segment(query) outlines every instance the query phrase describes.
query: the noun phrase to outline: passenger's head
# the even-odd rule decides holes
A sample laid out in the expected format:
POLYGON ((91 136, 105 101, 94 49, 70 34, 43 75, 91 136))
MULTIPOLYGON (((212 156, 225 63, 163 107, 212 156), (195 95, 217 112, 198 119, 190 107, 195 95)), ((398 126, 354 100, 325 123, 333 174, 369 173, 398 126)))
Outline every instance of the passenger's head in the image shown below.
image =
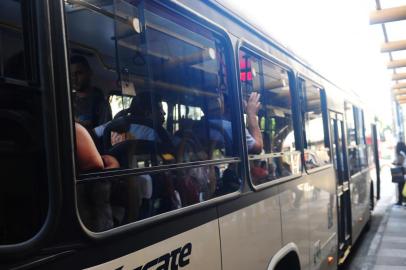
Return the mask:
POLYGON ((400 152, 404 152, 402 153, 406 154, 406 144, 403 142, 398 142, 396 146, 396 154, 400 154, 400 152))
POLYGON ((140 117, 146 118, 152 120, 156 123, 159 123, 161 126, 165 121, 165 113, 162 106, 161 99, 157 97, 152 98, 150 92, 141 92, 133 98, 129 109, 131 114, 140 117))
POLYGON ((87 60, 84 56, 78 55, 73 55, 70 59, 70 66, 71 76, 72 88, 79 92, 84 92, 91 87, 91 80, 92 72, 89 64, 87 60))
POLYGON ((225 109, 225 102, 224 97, 225 97, 221 92, 217 97, 213 97, 208 100, 207 109, 207 110, 205 113, 208 115, 219 116, 224 115, 225 109))

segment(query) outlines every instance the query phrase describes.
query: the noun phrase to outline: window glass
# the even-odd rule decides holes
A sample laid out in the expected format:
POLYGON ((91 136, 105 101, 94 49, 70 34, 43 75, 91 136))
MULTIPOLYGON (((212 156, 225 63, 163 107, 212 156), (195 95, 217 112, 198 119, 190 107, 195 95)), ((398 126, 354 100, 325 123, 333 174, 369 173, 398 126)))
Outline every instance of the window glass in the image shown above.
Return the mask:
POLYGON ((350 146, 355 146, 356 144, 356 132, 355 127, 354 112, 354 108, 351 104, 347 103, 345 103, 345 116, 347 131, 347 144, 350 146))
MULTIPOLYGON (((67 19, 67 26, 70 54, 70 65, 72 97, 73 109, 75 121, 90 130, 111 120, 112 118, 112 108, 117 113, 128 107, 128 103, 123 96, 121 99, 122 92, 120 88, 127 89, 131 88, 125 82, 121 82, 116 71, 117 67, 116 58, 114 54, 115 48, 115 26, 114 19, 101 13, 85 8, 78 4, 71 4, 68 0, 65 4, 65 11, 67 19), (106 42, 107 38, 111 41, 106 42)), ((113 7, 112 1, 103 1, 107 4, 99 7, 111 11, 113 7)), ((92 4, 99 4, 91 0, 92 4)))
POLYGON ((330 157, 329 148, 325 146, 325 143, 328 132, 324 129, 322 105, 321 104, 320 88, 316 86, 310 81, 300 79, 301 83, 301 106, 304 123, 305 152, 305 165, 307 169, 310 169, 322 166, 326 164, 330 163, 330 157))
POLYGON ((86 227, 95 232, 101 232, 130 223, 203 202, 235 191, 240 188, 241 182, 237 175, 235 164, 220 164, 215 166, 200 166, 178 170, 174 169, 159 173, 149 173, 133 176, 124 176, 107 178, 101 182, 79 182, 77 186, 79 214, 86 227))
POLYGON ((295 144, 292 120, 291 103, 291 99, 288 74, 286 70, 270 62, 260 58, 246 50, 242 49, 239 53, 240 73, 241 88, 245 109, 244 113, 246 126, 245 132, 246 138, 246 142, 249 155, 251 178, 256 185, 276 179, 298 173, 300 170, 300 155, 295 149, 295 144))
MULTIPOLYGON (((27 75, 25 63, 25 56, 23 34, 21 15, 21 3, 17 1, 6 0, 1 3, 0 17, 1 19, 0 33, 1 63, 0 76, 22 80, 27 80, 27 75)), ((21 1, 25 4, 26 1, 21 1)))
POLYGON ((360 171, 359 160, 359 154, 357 149, 356 134, 354 114, 354 108, 351 104, 347 103, 345 103, 345 116, 347 131, 347 135, 348 155, 348 159, 350 174, 351 176, 355 174, 360 171))
POLYGON ((368 150, 366 145, 365 134, 365 126, 364 122, 363 111, 357 107, 351 105, 347 103, 346 106, 347 135, 348 140, 347 145, 348 143, 349 164, 350 174, 353 175, 368 167, 368 150))
POLYGON ((350 174, 351 176, 359 172, 361 168, 360 163, 360 158, 359 154, 360 154, 358 149, 357 146, 352 146, 348 148, 348 158, 350 174))
POLYGON ((355 108, 354 112, 356 121, 356 128, 357 144, 364 144, 366 143, 365 138, 365 134, 364 119, 363 110, 362 110, 358 108, 354 107, 355 108))
POLYGON ((0 80, 0 121, 3 127, 0 133, 0 177, 2 184, 0 191, 0 245, 21 243, 30 239, 39 232, 44 222, 48 209, 47 179, 44 147, 43 116, 42 89, 24 86, 21 82, 9 79, 27 80, 25 64, 25 53, 24 48, 34 46, 34 44, 25 44, 23 40, 31 40, 23 37, 30 34, 24 30, 22 24, 22 17, 28 20, 28 16, 22 16, 23 5, 29 8, 30 1, 1 0, 0 8, 0 77, 6 77, 6 80, 0 80))
POLYGON ((366 142, 365 133, 365 125, 364 114, 362 109, 356 108, 357 115, 356 120, 357 118, 357 126, 356 124, 357 132, 358 148, 360 159, 360 169, 364 169, 368 167, 368 150, 366 142))
POLYGON ((119 113, 125 113, 129 108, 132 100, 132 96, 128 96, 117 94, 112 94, 108 96, 108 101, 111 108, 112 115, 114 118, 120 116, 119 113))
POLYGON ((371 165, 375 164, 375 159, 373 141, 373 134, 372 130, 375 125, 373 124, 371 124, 371 122, 367 120, 365 120, 365 135, 367 151, 367 157, 368 161, 367 163, 371 165))
POLYGON ((238 141, 234 139, 235 130, 233 110, 233 98, 228 75, 226 44, 222 36, 177 14, 168 11, 152 1, 115 1, 97 1, 98 9, 88 5, 66 3, 65 11, 67 19, 71 63, 70 68, 76 135, 76 162, 79 175, 78 188, 79 213, 84 224, 93 231, 103 231, 122 225, 208 200, 240 189, 241 182, 238 176, 238 141), (103 205, 107 214, 103 217, 95 205, 103 205), (95 174, 103 180, 93 184, 90 179, 95 174), (105 171, 120 177, 106 176, 105 171), (155 172, 159 165, 162 169, 163 173, 155 172), (205 165, 205 161, 210 161, 210 165, 205 165))

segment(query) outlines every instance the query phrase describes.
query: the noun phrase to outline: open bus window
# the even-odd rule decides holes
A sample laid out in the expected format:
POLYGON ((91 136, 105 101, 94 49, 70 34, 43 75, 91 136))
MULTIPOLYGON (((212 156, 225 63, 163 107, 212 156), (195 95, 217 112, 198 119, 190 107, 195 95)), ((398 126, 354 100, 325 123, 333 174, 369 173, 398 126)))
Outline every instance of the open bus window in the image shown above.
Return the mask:
POLYGON ((329 148, 325 145, 326 139, 328 136, 328 131, 324 129, 323 115, 321 101, 321 89, 308 80, 300 79, 301 87, 300 96, 302 113, 304 137, 305 141, 304 149, 305 165, 307 169, 313 169, 330 163, 330 155, 329 148))
POLYGON ((252 93, 259 93, 261 106, 255 119, 256 123, 251 122, 248 107, 245 111, 246 134, 247 146, 249 154, 251 179, 255 185, 267 182, 276 179, 299 173, 300 169, 300 154, 296 151, 295 146, 294 134, 292 121, 291 100, 288 72, 279 66, 258 57, 243 49, 239 52, 240 70, 240 76, 243 98, 247 104, 253 95, 252 93), (255 153, 250 146, 252 140, 259 140, 255 137, 256 127, 259 129, 263 147, 259 152, 255 153))
POLYGON ((30 1, 24 1, 2 0, 0 5, 0 77, 5 77, 0 84, 0 119, 3 128, 0 133, 0 177, 2 184, 0 191, 0 245, 9 245, 22 243, 34 237, 42 229, 48 210, 47 167, 46 162, 44 140, 44 130, 42 88, 28 87, 26 83, 29 79, 27 75, 25 48, 35 47, 32 43, 23 43, 31 39, 25 36, 30 35, 23 27, 22 18, 29 20, 28 16, 23 16, 22 10, 29 8, 30 1))
POLYGON ((67 1, 65 11, 67 20, 69 45, 71 54, 71 81, 75 122, 85 127, 95 146, 90 147, 98 160, 104 163, 84 170, 77 166, 80 177, 85 178, 95 174, 101 175, 108 170, 109 176, 99 183, 81 181, 77 183, 79 214, 84 224, 92 231, 101 231, 209 200, 239 190, 242 184, 238 176, 238 142, 233 136, 236 132, 235 117, 233 113, 233 95, 229 84, 226 43, 222 36, 148 1, 117 1, 97 1, 97 8, 67 1), (105 165, 104 156, 112 156, 119 164, 113 168, 105 165), (73 65, 74 57, 85 59, 84 72, 73 65), (159 173, 155 168, 161 166, 166 169, 159 173), (100 112, 111 112, 110 119, 100 112), (132 175, 142 169, 142 174, 132 175), (128 171, 132 172, 131 176, 125 176, 128 171), (209 166, 204 161, 211 161, 209 166))

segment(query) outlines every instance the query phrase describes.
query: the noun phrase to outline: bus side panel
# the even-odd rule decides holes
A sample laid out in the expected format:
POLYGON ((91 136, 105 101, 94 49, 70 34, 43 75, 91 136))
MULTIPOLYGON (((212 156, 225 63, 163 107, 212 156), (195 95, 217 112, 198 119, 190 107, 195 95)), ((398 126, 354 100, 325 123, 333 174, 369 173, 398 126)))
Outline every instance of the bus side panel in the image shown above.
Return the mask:
POLYGON ((290 243, 296 244, 299 250, 299 257, 301 265, 301 269, 309 269, 309 250, 310 246, 309 237, 309 218, 308 214, 309 202, 306 197, 307 195, 305 191, 309 185, 308 178, 303 177, 296 180, 290 181, 280 185, 280 200, 281 206, 282 228, 282 233, 283 245, 290 243))
POLYGON ((310 234, 310 261, 311 269, 334 269, 336 263, 329 265, 326 264, 327 258, 329 256, 336 258, 337 250, 337 210, 335 185, 335 172, 333 167, 328 168, 328 169, 313 173, 311 175, 305 176, 309 185, 304 187, 305 192, 309 205, 308 214, 309 212, 310 234))
POLYGON ((141 269, 155 269, 160 266, 164 269, 172 269, 170 265, 176 265, 180 266, 184 265, 188 269, 216 269, 221 270, 220 246, 217 219, 205 224, 152 245, 137 251, 110 261, 96 266, 85 269, 99 270, 106 269, 141 269))
POLYGON ((352 242, 355 243, 365 225, 368 221, 370 217, 370 185, 369 170, 365 170, 351 177, 350 183, 351 197, 352 224, 352 242))
MULTIPOLYGON (((246 269, 266 269, 272 257, 281 247, 281 226, 279 200, 277 194, 277 187, 272 187, 273 190, 266 190, 265 193, 272 193, 269 197, 234 212, 227 214, 220 218, 220 222, 221 241, 223 270, 246 269)), ((257 192, 251 196, 260 196, 257 192)), ((223 206, 218 210, 223 211, 223 206)), ((224 208, 228 207, 227 204, 224 208)))

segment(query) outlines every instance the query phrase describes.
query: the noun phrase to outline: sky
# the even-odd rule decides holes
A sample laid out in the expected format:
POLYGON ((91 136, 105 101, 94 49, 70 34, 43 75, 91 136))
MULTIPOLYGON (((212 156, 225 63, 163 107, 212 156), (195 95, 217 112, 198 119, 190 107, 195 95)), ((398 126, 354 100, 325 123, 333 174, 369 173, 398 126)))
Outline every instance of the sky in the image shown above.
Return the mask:
POLYGON ((386 64, 389 60, 388 55, 380 53, 380 47, 384 40, 381 25, 369 25, 369 12, 375 10, 375 0, 369 0, 244 0, 221 0, 233 7, 251 22, 259 26, 277 40, 292 50, 311 65, 317 71, 342 88, 357 92, 368 107, 372 108, 375 114, 385 122, 391 124, 392 118, 390 93, 391 85, 391 71, 386 68, 386 64))

